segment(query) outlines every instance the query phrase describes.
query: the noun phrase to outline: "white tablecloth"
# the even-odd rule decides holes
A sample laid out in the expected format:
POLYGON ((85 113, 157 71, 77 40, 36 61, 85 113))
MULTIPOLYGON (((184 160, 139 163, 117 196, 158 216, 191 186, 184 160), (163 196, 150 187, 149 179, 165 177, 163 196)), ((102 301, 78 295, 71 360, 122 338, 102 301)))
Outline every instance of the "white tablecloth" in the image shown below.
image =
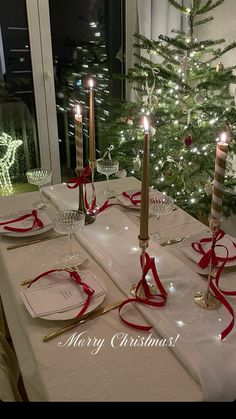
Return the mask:
MULTIPOLYGON (((21 281, 34 276, 56 265, 58 255, 65 245, 65 237, 10 251, 5 250, 7 243, 17 241, 6 237, 1 239, 1 293, 5 312, 16 350, 26 389, 30 400, 56 400, 75 401, 94 400, 131 401, 204 400, 203 391, 170 349, 165 347, 122 347, 112 348, 111 340, 114 335, 119 332, 126 334, 130 338, 136 338, 140 333, 126 327, 119 319, 117 311, 111 312, 76 329, 77 333, 86 332, 84 336, 96 337, 104 339, 104 345, 96 355, 91 355, 91 347, 58 347, 58 339, 46 343, 42 342, 42 337, 62 324, 61 323, 31 318, 23 305, 19 295, 21 281)), ((181 210, 177 210, 170 216, 163 218, 162 228, 168 225, 168 233, 171 238, 193 233, 200 229, 204 230, 205 226, 193 219, 181 210)), ((112 275, 108 275, 86 250, 82 249, 83 253, 90 258, 89 269, 104 281, 108 290, 107 303, 124 298, 124 293, 112 282, 112 275)), ((28 208, 35 199, 36 193, 25 194, 1 199, 1 214, 14 210, 28 208)), ((134 178, 115 180, 113 186, 119 192, 140 186, 134 178)), ((193 268, 193 263, 185 258, 179 250, 179 245, 166 247, 166 250, 185 262, 189 267, 193 268)), ((128 217, 138 224, 137 214, 127 210, 128 217)), ((157 226, 156 218, 150 218, 150 229, 154 230, 157 226)), ((65 343, 71 333, 69 332, 59 339, 65 343)), ((104 182, 100 182, 96 187, 98 191, 104 188, 104 182)), ((203 288, 203 282, 199 278, 199 289, 203 288)), ((158 337, 157 332, 152 332, 153 337, 158 337)), ((73 195, 76 203, 76 192, 72 191, 73 195)), ((79 244, 75 241, 75 245, 79 248, 79 244)))

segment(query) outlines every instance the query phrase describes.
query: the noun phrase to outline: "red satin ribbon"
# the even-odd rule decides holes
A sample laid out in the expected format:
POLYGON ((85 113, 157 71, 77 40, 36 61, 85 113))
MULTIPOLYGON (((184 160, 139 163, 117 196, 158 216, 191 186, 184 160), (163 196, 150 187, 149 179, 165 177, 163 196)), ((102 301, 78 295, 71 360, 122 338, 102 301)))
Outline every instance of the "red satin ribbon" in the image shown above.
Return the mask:
POLYGON ((123 192, 122 194, 125 198, 129 199, 134 206, 135 206, 140 203, 141 203, 141 202, 140 198, 139 200, 137 199, 133 199, 137 196, 140 196, 141 194, 141 192, 137 192, 131 195, 130 196, 127 192, 123 192))
POLYGON ((22 232, 22 233, 30 231, 36 226, 40 228, 41 228, 44 226, 42 221, 37 217, 37 211, 33 209, 32 213, 23 215, 15 219, 3 222, 0 223, 0 225, 10 224, 25 220, 26 219, 33 217, 34 218, 32 226, 28 228, 19 228, 11 227, 7 226, 7 225, 3 227, 4 229, 5 230, 13 232, 22 232))
POLYGON ((67 183, 67 187, 70 189, 74 189, 78 187, 82 184, 87 185, 85 184, 90 183, 90 180, 88 178, 91 174, 91 170, 89 167, 85 167, 82 172, 82 175, 79 177, 70 179, 67 183))
MULTIPOLYGON (((102 212, 108 208, 112 206, 118 205, 120 204, 114 203, 109 203, 109 200, 108 200, 104 202, 102 206, 97 209, 93 213, 96 215, 100 214, 102 212)), ((136 206, 137 204, 141 202, 141 200, 137 200, 133 199, 136 195, 137 196, 141 194, 141 192, 137 192, 130 196, 127 192, 123 192, 122 195, 127 198, 132 202, 132 204, 136 206)))
POLYGON ((87 296, 87 298, 82 308, 76 317, 82 316, 86 311, 90 303, 94 293, 94 290, 90 287, 84 282, 82 282, 82 280, 80 276, 77 271, 70 271, 66 269, 54 269, 43 273, 36 277, 28 286, 28 288, 34 283, 40 279, 52 273, 57 272, 68 272, 72 280, 73 280, 79 285, 82 287, 83 291, 87 296))
MULTIPOLYGON (((223 340, 232 330, 234 326, 235 318, 234 312, 231 305, 223 295, 236 296, 236 291, 232 291, 222 290, 220 286, 220 276, 227 262, 236 259, 236 256, 229 257, 229 252, 226 246, 217 244, 225 235, 224 231, 219 230, 213 238, 204 238, 197 242, 192 243, 192 248, 199 253, 203 255, 201 259, 198 263, 200 267, 204 269, 209 266, 213 267, 217 267, 220 261, 222 263, 218 268, 215 277, 215 285, 211 276, 210 281, 210 288, 215 296, 225 307, 229 313, 231 315, 232 319, 228 326, 225 328, 221 334, 221 340, 223 340), (226 257, 220 257, 216 255, 215 250, 216 247, 220 247, 226 249, 226 257), (202 244, 204 243, 208 243, 212 242, 211 248, 206 252, 204 250, 202 244)), ((232 244, 236 247, 234 243, 232 244)))
POLYGON ((159 278, 156 268, 155 262, 155 258, 150 258, 147 252, 141 254, 140 259, 141 266, 142 270, 142 275, 141 279, 138 284, 136 290, 136 296, 134 298, 130 298, 124 301, 119 307, 119 312, 121 320, 127 325, 137 330, 144 331, 150 331, 153 326, 151 325, 141 325, 135 324, 123 318, 121 311, 124 306, 128 304, 133 302, 156 307, 163 307, 166 303, 167 297, 167 293, 164 288, 159 278), (151 294, 150 290, 146 280, 146 276, 150 270, 151 271, 157 287, 161 293, 151 294), (137 296, 137 293, 140 287, 142 287, 144 291, 145 297, 143 298, 137 296), (157 297, 158 301, 155 300, 157 297))
POLYGON ((85 194, 84 198, 85 202, 85 206, 87 213, 92 214, 90 215, 95 214, 96 202, 96 198, 95 189, 94 185, 92 185, 93 193, 94 198, 90 204, 88 203, 87 196, 86 184, 91 183, 90 179, 87 178, 92 174, 90 167, 89 168, 88 166, 84 168, 81 176, 77 178, 70 179, 67 183, 67 187, 70 189, 74 189, 78 187, 82 184, 83 185, 85 185, 85 194))
MULTIPOLYGON (((199 266, 204 269, 212 262, 213 267, 217 266, 219 261, 226 262, 231 261, 236 259, 236 256, 223 258, 224 257, 216 256, 215 251, 215 247, 224 247, 225 249, 225 246, 219 245, 216 243, 219 241, 223 238, 225 234, 223 230, 219 230, 216 234, 213 239, 213 241, 211 237, 209 238, 204 238, 202 239, 198 242, 193 242, 192 244, 192 248, 199 253, 203 255, 199 263, 199 266), (203 248, 202 244, 208 243, 212 242, 211 248, 206 252, 203 248)), ((234 243, 232 244, 236 247, 234 243)))

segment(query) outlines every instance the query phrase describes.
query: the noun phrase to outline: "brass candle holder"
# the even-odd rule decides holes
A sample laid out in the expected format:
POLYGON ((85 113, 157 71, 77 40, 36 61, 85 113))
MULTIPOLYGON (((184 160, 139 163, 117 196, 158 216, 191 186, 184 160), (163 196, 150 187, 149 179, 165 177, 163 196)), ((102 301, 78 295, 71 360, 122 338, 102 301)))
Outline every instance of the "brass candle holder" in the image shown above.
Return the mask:
MULTIPOLYGON (((130 293, 133 297, 146 298, 145 291, 143 287, 138 283, 138 284, 134 284, 131 288, 130 293)), ((139 246, 142 252, 141 253, 142 267, 144 266, 145 258, 145 252, 149 245, 149 236, 148 238, 144 240, 139 237, 139 246)), ((153 295, 157 293, 157 287, 153 284, 147 282, 150 294, 154 294, 153 295)))
MULTIPOLYGON (((213 277, 213 267, 212 260, 211 258, 207 283, 207 288, 205 292, 199 292, 195 295, 194 300, 196 304, 200 307, 208 310, 212 310, 217 309, 220 307, 221 303, 212 293, 210 289, 211 278, 213 277)), ((219 230, 221 222, 220 220, 212 217, 209 217, 209 226, 212 233, 212 242, 213 244, 214 240, 216 234, 219 230)))
MULTIPOLYGON (((84 197, 84 185, 81 183, 79 186, 79 205, 78 210, 83 212, 85 215, 85 225, 87 225, 91 224, 95 222, 95 217, 87 213, 86 208, 85 210, 84 197)), ((78 177, 82 176, 82 171, 75 170, 78 177)))
POLYGON ((91 202, 92 202, 96 199, 95 184, 94 177, 96 165, 96 160, 91 160, 93 161, 89 161, 89 166, 91 170, 91 177, 92 193, 92 197, 91 202))

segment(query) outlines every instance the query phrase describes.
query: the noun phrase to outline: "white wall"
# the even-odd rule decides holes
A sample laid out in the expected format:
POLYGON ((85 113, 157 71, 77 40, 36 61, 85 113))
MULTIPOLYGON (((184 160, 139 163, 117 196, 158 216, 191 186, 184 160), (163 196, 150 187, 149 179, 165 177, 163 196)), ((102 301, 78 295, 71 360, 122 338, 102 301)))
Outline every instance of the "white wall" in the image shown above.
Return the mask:
MULTIPOLYGON (((195 33, 199 40, 210 39, 217 39, 224 38, 227 44, 235 40, 236 38, 236 0, 225 0, 223 4, 219 6, 215 9, 210 12, 209 11, 209 15, 214 17, 214 21, 208 23, 204 25, 199 26, 195 33)), ((226 54, 221 60, 224 64, 226 66, 236 65, 236 50, 234 50, 226 54)))

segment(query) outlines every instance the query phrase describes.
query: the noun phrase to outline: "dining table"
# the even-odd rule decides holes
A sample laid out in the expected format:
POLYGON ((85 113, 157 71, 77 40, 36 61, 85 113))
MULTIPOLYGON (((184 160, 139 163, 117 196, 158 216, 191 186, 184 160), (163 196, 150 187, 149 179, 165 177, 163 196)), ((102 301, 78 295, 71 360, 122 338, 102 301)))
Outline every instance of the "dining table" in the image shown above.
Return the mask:
MULTIPOLYGON (((119 314, 118 308, 88 321, 47 342, 43 340, 46 335, 68 324, 70 320, 54 320, 32 317, 24 305, 21 294, 27 288, 21 285, 23 281, 36 277, 44 272, 57 267, 58 257, 64 250, 67 244, 67 237, 63 236, 30 244, 33 239, 40 239, 55 234, 52 229, 38 236, 18 237, 0 234, 0 293, 4 312, 18 361, 25 388, 29 401, 57 401, 80 402, 84 401, 133 402, 233 400, 236 395, 235 370, 236 337, 234 329, 224 342, 214 340, 215 330, 219 330, 219 316, 226 325, 229 317, 222 306, 219 313, 198 308, 193 299, 196 292, 206 289, 206 280, 197 273, 197 264, 182 251, 186 241, 197 233, 203 235, 210 231, 208 227, 175 205, 171 214, 156 217, 150 213, 149 220, 150 245, 146 252, 155 257, 158 274, 167 291, 168 297, 165 307, 147 307, 136 302, 127 304, 119 314), (163 230, 170 241, 164 245, 154 239, 153 234, 159 229, 163 230), (154 325, 149 332, 128 325, 122 318, 128 319, 135 325, 154 325), (9 246, 22 244, 29 241, 27 246, 20 246, 10 250, 9 246), (226 376, 221 372, 224 367, 226 376)), ((140 181, 133 177, 110 180, 111 186, 117 194, 108 202, 114 204, 97 215, 94 223, 84 226, 83 230, 72 237, 73 248, 83 255, 88 263, 86 269, 105 285, 107 292, 103 305, 130 299, 131 285, 141 279, 139 239, 140 211, 133 206, 124 205, 116 197, 123 192, 140 190, 140 181)), ((78 209, 79 189, 69 190, 66 183, 43 188, 48 214, 56 208, 61 209, 78 209)), ((31 210, 39 192, 30 192, 0 198, 0 217, 6 216, 20 210, 31 210)), ((95 182, 95 188, 98 204, 102 204, 106 181, 95 182)), ((233 310, 236 308, 231 298, 233 310)), ((88 194, 91 186, 87 185, 88 194)))

